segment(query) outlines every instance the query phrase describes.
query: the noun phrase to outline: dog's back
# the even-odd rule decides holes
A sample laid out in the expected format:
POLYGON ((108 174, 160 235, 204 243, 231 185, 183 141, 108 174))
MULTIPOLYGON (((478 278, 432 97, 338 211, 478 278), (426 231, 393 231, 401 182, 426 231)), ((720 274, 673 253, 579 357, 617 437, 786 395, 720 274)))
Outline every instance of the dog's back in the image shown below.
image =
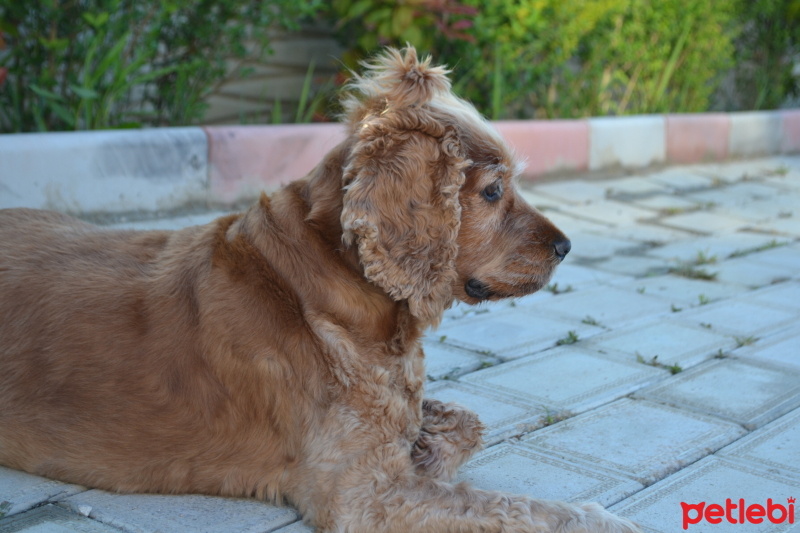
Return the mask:
POLYGON ((199 229, 174 232, 106 231, 58 213, 26 209, 0 210, 0 378, 0 463, 56 478, 108 487, 107 479, 129 479, 132 487, 145 486, 149 463, 136 458, 149 455, 155 462, 160 450, 171 445, 160 420, 174 418, 176 435, 189 430, 178 426, 174 411, 186 406, 172 404, 197 371, 189 357, 196 339, 190 333, 195 317, 188 316, 186 301, 193 297, 192 276, 180 281, 171 271, 170 262, 187 264, 186 257, 165 257, 178 248, 183 255, 191 253, 190 246, 175 246, 175 241, 196 239, 199 229), (96 471, 87 477, 87 468, 72 470, 75 465, 97 465, 96 471), (158 427, 158 439, 149 439, 153 427, 158 427))

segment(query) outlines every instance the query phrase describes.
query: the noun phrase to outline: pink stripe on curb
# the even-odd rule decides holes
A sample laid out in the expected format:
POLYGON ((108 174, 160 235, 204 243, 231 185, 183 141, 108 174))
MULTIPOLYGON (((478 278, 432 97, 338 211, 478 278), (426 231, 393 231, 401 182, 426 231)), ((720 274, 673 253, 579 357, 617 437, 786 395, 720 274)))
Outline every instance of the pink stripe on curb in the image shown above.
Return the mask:
POLYGON ((303 177, 322 161, 324 155, 345 138, 345 127, 340 124, 308 124, 304 125, 203 127, 208 137, 209 155, 209 195, 213 202, 230 203, 253 197, 261 191, 272 191, 285 184, 303 177))
POLYGON ((782 111, 782 136, 781 153, 795 153, 800 152, 800 110, 795 109, 782 111))
POLYGON ((515 150, 519 157, 525 161, 527 166, 525 172, 527 176, 538 176, 561 171, 587 171, 589 164, 589 126, 586 120, 554 120, 550 121, 501 121, 492 123, 504 138, 515 150))
POLYGON ((719 113, 707 114, 689 114, 667 115, 666 120, 666 146, 667 163, 685 164, 724 160, 728 157, 728 147, 730 131, 730 120, 727 114, 719 113))

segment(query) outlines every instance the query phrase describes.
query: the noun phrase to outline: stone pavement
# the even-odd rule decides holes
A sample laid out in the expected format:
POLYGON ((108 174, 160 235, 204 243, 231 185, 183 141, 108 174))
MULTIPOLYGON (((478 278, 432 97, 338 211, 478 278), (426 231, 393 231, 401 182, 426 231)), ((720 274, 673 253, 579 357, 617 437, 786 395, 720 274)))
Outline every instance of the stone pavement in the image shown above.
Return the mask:
MULTIPOLYGON (((487 447, 461 470, 459 477, 477 486, 570 501, 594 500, 640 523, 648 533, 676 533, 684 530, 683 504, 693 505, 686 516, 688 531, 709 533, 800 532, 800 506, 788 501, 800 495, 800 157, 783 156, 757 160, 676 167, 637 175, 561 180, 524 185, 526 197, 571 236, 574 248, 546 290, 525 298, 472 308, 460 304, 448 310, 441 326, 425 338, 429 396, 462 404, 478 412, 487 426, 487 447), (721 505, 700 517, 698 503, 721 505), (758 517, 759 505, 766 508, 773 520, 758 517), (727 500, 750 511, 725 509, 727 500)), ((250 500, 196 496, 122 495, 51 481, 0 467, 0 532, 59 533, 65 532, 224 533, 308 532, 294 510, 250 500)), ((205 222, 219 212, 123 224, 138 228, 173 227, 205 222)))

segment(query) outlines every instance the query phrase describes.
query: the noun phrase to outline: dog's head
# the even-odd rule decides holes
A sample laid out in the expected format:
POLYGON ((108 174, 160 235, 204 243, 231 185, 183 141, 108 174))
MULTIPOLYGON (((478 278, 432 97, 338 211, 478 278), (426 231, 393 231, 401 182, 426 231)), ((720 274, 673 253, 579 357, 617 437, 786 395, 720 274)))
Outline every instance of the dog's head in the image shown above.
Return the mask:
POLYGON ((473 106, 452 95, 446 69, 430 66, 430 58, 420 62, 413 47, 400 51, 389 49, 361 76, 356 76, 344 105, 355 142, 347 160, 343 176, 344 195, 341 219, 345 243, 357 245, 365 276, 397 300, 408 300, 411 312, 425 323, 437 324, 444 309, 456 298, 469 303, 525 295, 542 288, 571 247, 567 238, 546 218, 527 204, 516 191, 514 182, 521 166, 497 132, 477 113, 473 106))

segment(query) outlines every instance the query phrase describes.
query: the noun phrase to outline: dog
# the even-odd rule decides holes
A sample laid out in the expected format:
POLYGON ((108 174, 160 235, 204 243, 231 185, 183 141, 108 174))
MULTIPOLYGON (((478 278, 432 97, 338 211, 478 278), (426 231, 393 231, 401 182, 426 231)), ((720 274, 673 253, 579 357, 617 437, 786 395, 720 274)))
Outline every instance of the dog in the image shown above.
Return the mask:
POLYGON ((481 424, 474 412, 424 397, 424 357, 420 340, 425 329, 439 324, 443 311, 456 300, 471 304, 532 293, 544 286, 571 247, 564 234, 520 197, 513 182, 521 167, 505 143, 472 106, 452 94, 447 70, 407 49, 387 49, 354 78, 342 101, 349 135, 307 176, 258 201, 246 211, 175 232, 106 230, 55 212, 16 208, 0 212, 0 464, 70 483, 120 492, 191 493, 259 498, 297 506, 306 522, 325 532, 638 532, 638 527, 595 504, 575 505, 477 489, 450 479, 481 445, 481 424))

